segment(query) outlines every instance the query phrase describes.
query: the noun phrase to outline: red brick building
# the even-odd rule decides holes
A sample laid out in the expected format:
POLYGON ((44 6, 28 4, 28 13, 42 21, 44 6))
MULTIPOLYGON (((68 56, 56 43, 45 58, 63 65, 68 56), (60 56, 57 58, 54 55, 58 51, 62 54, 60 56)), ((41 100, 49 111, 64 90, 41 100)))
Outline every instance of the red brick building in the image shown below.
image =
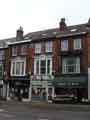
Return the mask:
POLYGON ((23 100, 27 99, 30 100, 43 100, 47 100, 51 97, 54 97, 54 95, 60 95, 67 94, 68 96, 72 95, 76 98, 80 100, 85 99, 90 99, 90 67, 89 69, 90 63, 90 49, 90 19, 87 23, 78 25, 68 26, 67 25, 64 18, 61 19, 61 20, 58 28, 34 32, 23 35, 23 31, 21 27, 20 28, 17 32, 16 38, 5 40, 4 41, 8 46, 4 49, 5 51, 5 57, 4 74, 5 72, 3 79, 7 86, 8 92, 7 96, 10 98, 11 97, 17 97, 15 98, 22 96, 23 100))

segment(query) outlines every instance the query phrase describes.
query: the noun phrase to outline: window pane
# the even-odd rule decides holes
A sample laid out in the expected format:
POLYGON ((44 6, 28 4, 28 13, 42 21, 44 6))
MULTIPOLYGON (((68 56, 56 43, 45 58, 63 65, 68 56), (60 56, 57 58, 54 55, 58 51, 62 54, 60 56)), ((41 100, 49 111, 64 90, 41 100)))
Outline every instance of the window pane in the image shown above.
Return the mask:
POLYGON ((41 53, 41 44, 36 44, 35 47, 35 53, 41 53))
POLYGON ((50 74, 50 60, 47 60, 47 74, 50 74))
POLYGON ((81 39, 75 39, 74 42, 74 49, 80 49, 81 47, 81 39))
POLYGON ((19 63, 22 65, 20 65, 21 67, 20 71, 21 69, 21 75, 25 74, 24 73, 24 68, 25 70, 24 66, 24 62, 19 63))
POLYGON ((20 75, 20 62, 17 62, 16 65, 16 75, 20 75))
POLYGON ((41 69, 40 70, 41 74, 46 74, 46 61, 45 60, 41 60, 41 66, 40 64, 41 69))
POLYGON ((27 52, 27 46, 26 45, 22 45, 21 48, 21 55, 25 55, 27 52))
POLYGON ((70 57, 68 58, 63 58, 62 61, 62 72, 67 74, 70 73, 80 73, 80 58, 76 57, 77 58, 73 57, 75 58, 70 57))
POLYGON ((52 42, 50 41, 51 42, 46 42, 46 52, 52 52, 52 42))
POLYGON ((12 73, 14 76, 15 72, 15 62, 13 62, 12 67, 12 73))
POLYGON ((14 47, 12 47, 12 56, 16 56, 17 54, 17 49, 14 45, 14 47))
POLYGON ((0 77, 3 76, 3 65, 4 64, 0 63, 0 77))
POLYGON ((61 50, 64 51, 68 50, 68 40, 61 40, 61 50))
POLYGON ((4 51, 2 50, 0 50, 0 60, 4 59, 4 51))
POLYGON ((39 60, 37 60, 36 63, 36 74, 39 74, 39 60))

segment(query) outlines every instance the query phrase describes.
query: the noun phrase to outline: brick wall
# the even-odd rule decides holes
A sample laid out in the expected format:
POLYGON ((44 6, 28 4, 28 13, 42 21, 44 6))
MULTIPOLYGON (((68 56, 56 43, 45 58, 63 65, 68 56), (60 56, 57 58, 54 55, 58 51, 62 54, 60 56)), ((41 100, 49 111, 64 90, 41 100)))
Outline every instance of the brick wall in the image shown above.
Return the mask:
POLYGON ((60 62, 61 64, 60 59, 60 55, 59 57, 60 53, 60 41, 58 39, 54 39, 53 42, 53 68, 52 66, 53 70, 53 71, 58 72, 60 71, 60 62))

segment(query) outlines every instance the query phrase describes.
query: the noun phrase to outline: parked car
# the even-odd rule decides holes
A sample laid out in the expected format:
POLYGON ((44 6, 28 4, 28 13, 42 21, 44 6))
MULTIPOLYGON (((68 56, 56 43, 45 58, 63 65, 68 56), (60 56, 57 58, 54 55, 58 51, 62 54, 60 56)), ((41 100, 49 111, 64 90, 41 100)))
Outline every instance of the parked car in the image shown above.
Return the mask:
POLYGON ((76 100, 78 98, 76 97, 72 94, 63 94, 61 95, 55 95, 52 99, 52 100, 54 103, 59 102, 71 102, 72 100, 72 102, 76 100))

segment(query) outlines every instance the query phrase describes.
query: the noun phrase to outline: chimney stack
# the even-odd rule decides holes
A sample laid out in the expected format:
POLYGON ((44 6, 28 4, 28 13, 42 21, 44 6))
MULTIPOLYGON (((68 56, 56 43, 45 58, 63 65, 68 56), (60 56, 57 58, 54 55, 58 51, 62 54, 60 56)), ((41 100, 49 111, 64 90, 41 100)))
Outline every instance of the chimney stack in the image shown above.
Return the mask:
POLYGON ((23 29, 20 25, 20 27, 17 31, 16 35, 16 39, 17 41, 22 40, 23 40, 23 29))
POLYGON ((60 31, 64 31, 67 30, 67 26, 65 22, 65 18, 61 18, 61 20, 59 24, 60 31))

